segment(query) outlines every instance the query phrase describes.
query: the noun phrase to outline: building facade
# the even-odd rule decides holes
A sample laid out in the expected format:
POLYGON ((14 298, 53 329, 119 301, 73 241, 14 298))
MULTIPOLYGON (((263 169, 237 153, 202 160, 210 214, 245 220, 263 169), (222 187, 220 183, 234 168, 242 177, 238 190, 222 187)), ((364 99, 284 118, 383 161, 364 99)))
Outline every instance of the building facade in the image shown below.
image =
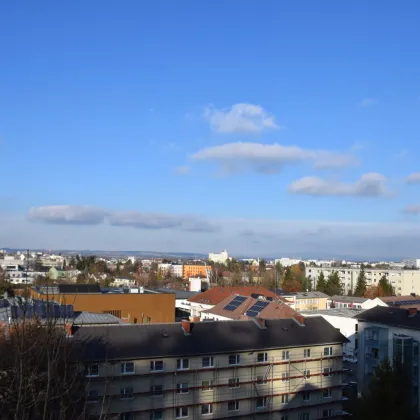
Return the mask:
POLYGON ((183 279, 187 279, 191 277, 196 277, 200 276, 207 277, 207 270, 210 268, 204 265, 184 265, 183 268, 183 279))
MULTIPOLYGON (((412 293, 420 294, 420 270, 386 269, 365 269, 365 273, 367 286, 377 286, 382 276, 385 276, 393 287, 397 295, 408 295, 412 293)), ((343 268, 307 267, 306 272, 307 276, 310 276, 313 281, 313 287, 315 288, 320 273, 322 272, 326 278, 334 271, 338 272, 339 276, 344 288, 344 294, 348 294, 350 292, 354 292, 357 284, 357 280, 361 270, 358 268, 343 268)))
POLYGON ((340 333, 320 317, 306 320, 306 327, 293 320, 210 322, 197 323, 167 324, 164 328, 152 325, 79 329, 74 337, 84 343, 82 359, 85 363, 91 414, 110 414, 126 420, 155 419, 218 419, 234 417, 240 419, 248 419, 258 415, 259 419, 316 420, 323 418, 342 418, 342 345, 346 340, 340 333), (98 339, 107 336, 108 345, 98 349, 98 339), (277 334, 280 329, 285 334, 277 334))
POLYGON ((209 261, 213 261, 214 263, 225 264, 226 264, 227 260, 229 260, 229 256, 227 251, 225 250, 224 250, 219 253, 209 253, 208 259, 209 261))
POLYGON ((279 293, 280 296, 288 301, 293 309, 295 309, 298 311, 303 311, 320 310, 327 309, 327 302, 329 298, 327 294, 321 292, 316 291, 312 292, 307 292, 285 293, 279 293))
POLYGON ((142 293, 102 293, 97 285, 75 285, 59 285, 58 287, 50 289, 35 287, 31 289, 31 296, 35 299, 46 299, 53 300, 62 304, 66 304, 73 305, 75 311, 86 311, 111 314, 127 322, 136 324, 175 322, 175 295, 171 293, 149 293, 145 291, 142 293))
POLYGON ((420 341, 420 314, 415 308, 411 309, 391 308, 377 306, 358 315, 358 330, 357 334, 358 346, 358 377, 359 389, 362 391, 366 389, 375 372, 376 367, 385 359, 400 362, 410 370, 412 382, 413 401, 420 415, 419 405, 420 391, 419 375, 420 357, 419 345, 420 341))

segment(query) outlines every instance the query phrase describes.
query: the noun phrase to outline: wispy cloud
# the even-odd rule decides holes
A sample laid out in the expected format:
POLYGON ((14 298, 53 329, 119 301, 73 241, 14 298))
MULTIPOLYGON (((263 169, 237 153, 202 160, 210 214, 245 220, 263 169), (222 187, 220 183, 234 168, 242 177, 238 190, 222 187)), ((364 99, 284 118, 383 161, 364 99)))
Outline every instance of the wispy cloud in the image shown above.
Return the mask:
POLYGON ((420 214, 420 205, 408 205, 403 209, 403 213, 404 212, 408 214, 420 214))
POLYGON ((102 209, 91 206, 83 205, 78 206, 64 205, 53 205, 51 206, 32 207, 29 211, 28 218, 33 221, 38 221, 51 224, 61 224, 84 225, 93 225, 103 223, 107 213, 102 209))
POLYGON ((376 173, 368 173, 361 176, 360 179, 353 183, 345 183, 332 180, 327 180, 316 177, 305 177, 293 182, 289 187, 289 192, 296 194, 299 194, 315 196, 348 196, 375 197, 389 195, 390 193, 386 186, 386 179, 382 174, 376 173))
POLYGON ((203 149, 192 155, 192 159, 198 161, 213 161, 220 165, 225 173, 230 173, 247 170, 255 172, 268 174, 277 173, 286 165, 295 164, 307 161, 311 161, 316 169, 340 168, 358 164, 356 157, 350 153, 306 149, 296 146, 283 146, 279 144, 267 144, 247 142, 238 142, 236 143, 228 143, 203 149))
POLYGON ((175 167, 174 170, 175 174, 180 175, 188 175, 191 171, 191 167, 189 166, 177 166, 179 167, 175 167))
POLYGON ((372 97, 369 97, 362 99, 358 104, 359 107, 370 107, 376 105, 378 102, 379 101, 375 98, 372 97))
POLYGON ((245 103, 234 104, 231 108, 219 109, 210 106, 205 108, 203 116, 210 124, 211 130, 221 133, 259 133, 268 129, 278 129, 279 127, 275 121, 275 117, 266 111, 263 106, 245 103))
POLYGON ((30 221, 42 222, 47 224, 96 225, 104 223, 106 219, 111 226, 122 227, 129 227, 141 229, 155 230, 162 229, 175 229, 193 232, 213 232, 218 231, 219 227, 196 215, 174 214, 170 214, 154 212, 141 212, 137 211, 113 212, 90 206, 55 205, 57 206, 50 206, 34 207, 29 210, 28 217, 30 221))
POLYGON ((406 179, 406 183, 412 185, 416 184, 420 184, 420 172, 414 172, 416 173, 411 173, 406 179))

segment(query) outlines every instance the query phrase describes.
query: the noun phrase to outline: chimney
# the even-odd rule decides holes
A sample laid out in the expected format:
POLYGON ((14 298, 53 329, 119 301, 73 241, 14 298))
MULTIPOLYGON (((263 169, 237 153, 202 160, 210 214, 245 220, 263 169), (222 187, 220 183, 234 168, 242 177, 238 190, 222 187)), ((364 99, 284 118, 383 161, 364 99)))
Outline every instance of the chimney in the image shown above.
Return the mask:
POLYGON ((73 336, 72 325, 73 324, 67 323, 65 325, 66 333, 67 337, 71 337, 73 336))
POLYGON ((415 316, 417 313, 417 308, 408 308, 408 316, 411 317, 415 316))
POLYGON ((294 314, 293 317, 302 327, 304 324, 304 316, 303 316, 299 314, 294 314))
POLYGON ((260 329, 266 329, 266 324, 265 319, 264 319, 257 317, 258 318, 253 318, 253 320, 260 329))
POLYGON ((200 322, 200 317, 198 316, 194 316, 193 319, 194 324, 196 322, 200 322))
POLYGON ((182 319, 182 328, 184 332, 185 335, 191 335, 192 328, 192 324, 189 319, 182 319))

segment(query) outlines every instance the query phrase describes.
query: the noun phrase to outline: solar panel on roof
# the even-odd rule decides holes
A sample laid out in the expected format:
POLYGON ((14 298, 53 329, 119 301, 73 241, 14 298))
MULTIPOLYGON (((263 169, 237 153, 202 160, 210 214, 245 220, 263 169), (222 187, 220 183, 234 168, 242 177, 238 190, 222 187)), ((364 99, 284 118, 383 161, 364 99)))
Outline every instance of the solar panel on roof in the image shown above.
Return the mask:
POLYGON ((246 299, 246 297, 240 296, 236 296, 232 301, 223 308, 225 310, 232 311, 239 307, 246 299))
POLYGON ((260 311, 269 305, 269 302, 265 301, 258 301, 260 302, 256 302, 246 313, 246 315, 252 317, 256 317, 260 311))

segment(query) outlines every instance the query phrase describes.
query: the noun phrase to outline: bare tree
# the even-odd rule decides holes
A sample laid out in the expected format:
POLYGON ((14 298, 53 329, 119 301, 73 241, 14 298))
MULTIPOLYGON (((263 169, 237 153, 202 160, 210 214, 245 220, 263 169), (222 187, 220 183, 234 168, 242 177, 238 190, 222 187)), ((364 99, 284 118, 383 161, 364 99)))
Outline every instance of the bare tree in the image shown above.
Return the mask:
POLYGON ((52 309, 54 304, 48 300, 44 304, 45 316, 40 316, 33 312, 33 306, 26 301, 19 301, 11 307, 9 316, 10 322, 3 322, 0 332, 0 413, 0 417, 16 420, 78 420, 86 418, 86 392, 83 372, 77 360, 75 347, 72 341, 70 324, 63 319, 55 317, 52 309))

